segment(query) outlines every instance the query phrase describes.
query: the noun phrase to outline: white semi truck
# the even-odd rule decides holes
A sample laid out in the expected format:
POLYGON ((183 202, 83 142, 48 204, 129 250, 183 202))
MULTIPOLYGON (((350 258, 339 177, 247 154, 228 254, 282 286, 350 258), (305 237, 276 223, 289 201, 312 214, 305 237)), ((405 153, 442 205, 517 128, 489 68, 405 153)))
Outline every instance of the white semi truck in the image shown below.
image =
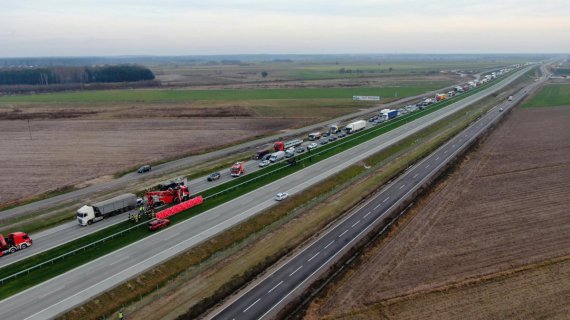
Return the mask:
POLYGON ((269 159, 270 162, 276 162, 285 158, 285 151, 279 151, 274 153, 273 153, 269 159))
POLYGON ((101 220, 108 217, 135 209, 137 205, 137 198, 135 194, 128 193, 103 201, 90 205, 85 205, 77 211, 77 217, 79 225, 85 226, 101 220))
POLYGON ((348 124, 344 129, 347 134, 349 134, 362 130, 366 127, 366 121, 364 120, 359 120, 348 124))

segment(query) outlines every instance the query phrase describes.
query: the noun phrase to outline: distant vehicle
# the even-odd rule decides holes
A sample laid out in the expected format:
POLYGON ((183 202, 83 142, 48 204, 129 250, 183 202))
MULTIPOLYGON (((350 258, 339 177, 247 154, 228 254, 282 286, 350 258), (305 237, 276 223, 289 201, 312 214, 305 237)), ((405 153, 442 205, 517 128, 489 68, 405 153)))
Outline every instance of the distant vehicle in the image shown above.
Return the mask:
POLYGON ((279 151, 274 153, 273 153, 270 158, 270 162, 276 162, 285 158, 285 151, 279 151))
POLYGON ((344 130, 347 134, 351 134, 359 131, 364 129, 366 126, 366 121, 362 120, 359 120, 348 124, 344 129, 344 130))
POLYGON ((137 198, 137 206, 140 206, 144 204, 144 202, 143 198, 137 198))
POLYGON ((332 134, 330 133, 335 134, 341 131, 341 129, 339 125, 337 124, 331 124, 329 127, 329 132, 327 133, 332 134))
POLYGON ((316 148, 318 146, 317 143, 312 143, 308 145, 307 148, 309 150, 316 148))
POLYGON ((275 196, 275 200, 277 201, 281 201, 287 198, 288 196, 288 194, 286 193, 279 193, 275 196))
POLYGON ((338 139, 339 138, 342 138, 346 136, 347 135, 343 132, 341 132, 337 134, 338 139))
POLYGON ((145 165, 143 166, 138 169, 138 173, 143 173, 151 171, 151 169, 152 169, 150 165, 145 165))
POLYGON ((77 215, 78 223, 83 226, 90 225, 93 223, 108 217, 128 211, 132 210, 136 208, 137 198, 135 194, 128 193, 115 197, 111 199, 99 202, 92 205, 85 205, 79 209, 78 208, 77 215))
POLYGON ((0 256, 16 252, 16 251, 24 249, 32 245, 32 240, 26 233, 22 232, 14 232, 5 237, 0 233, 0 256))
POLYGON ((508 99, 508 101, 513 101, 513 96, 509 96, 508 99))
POLYGON ((260 160, 266 155, 271 153, 271 150, 263 150, 261 151, 257 151, 255 155, 253 156, 253 160, 260 160))
POLYGON ((148 223, 148 227, 150 231, 154 231, 168 226, 170 224, 170 220, 168 219, 155 219, 157 220, 153 220, 148 223))
POLYGON ((271 153, 266 155, 260 160, 264 161, 262 160, 269 160, 272 154, 271 153))
POLYGON ((499 112, 502 112, 503 110, 503 108, 499 108, 499 112))
POLYGON ((178 178, 170 180, 159 183, 158 188, 159 190, 163 191, 171 189, 176 189, 181 187, 182 186, 188 186, 187 179, 179 178, 178 178))
POLYGON ((398 116, 398 112, 397 110, 387 109, 383 109, 380 114, 380 118, 384 121, 390 120, 398 116))
POLYGON ((230 173, 232 177, 238 177, 245 173, 244 163, 242 162, 236 162, 230 169, 230 173))
POLYGON ((298 147, 296 150, 297 153, 302 153, 306 151, 307 150, 303 147, 298 147))
POLYGON ((313 132, 308 135, 308 139, 311 141, 317 140, 321 138, 322 134, 321 132, 313 132))
POLYGON ((295 149, 291 150, 290 149, 285 152, 285 156, 286 158, 290 158, 294 156, 295 154, 295 149))
POLYGON ((337 140, 337 137, 335 136, 331 136, 328 138, 329 142, 332 142, 337 140))
POLYGON ((329 141, 327 139, 323 139, 320 143, 322 145, 328 144, 329 141))
POLYGON ((376 117, 372 117, 368 119, 368 122, 373 122, 378 118, 376 117))
POLYGON ((211 182, 216 180, 220 179, 221 175, 219 172, 213 172, 215 173, 211 173, 207 178, 207 181, 211 182))
POLYGON ((262 160, 264 161, 260 161, 258 165, 260 166, 258 167, 265 167, 269 165, 270 163, 270 161, 268 160, 262 160))
POLYGON ((300 146, 303 142, 303 140, 301 139, 295 139, 285 142, 279 141, 274 144, 274 150, 275 152, 280 151, 284 151, 289 148, 294 147, 300 146))

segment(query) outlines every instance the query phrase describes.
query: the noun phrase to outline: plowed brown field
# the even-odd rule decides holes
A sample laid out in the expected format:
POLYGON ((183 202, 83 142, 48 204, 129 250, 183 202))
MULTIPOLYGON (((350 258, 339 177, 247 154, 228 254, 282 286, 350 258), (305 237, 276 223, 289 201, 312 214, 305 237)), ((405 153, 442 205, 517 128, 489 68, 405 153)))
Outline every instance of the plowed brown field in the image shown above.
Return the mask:
POLYGON ((398 233, 368 250, 361 258, 359 264, 354 266, 321 297, 310 305, 306 318, 351 319, 529 319, 541 317, 567 319, 570 311, 570 210, 568 206, 570 195, 570 107, 558 108, 516 109, 504 123, 445 180, 410 213, 408 222, 401 225, 398 233))

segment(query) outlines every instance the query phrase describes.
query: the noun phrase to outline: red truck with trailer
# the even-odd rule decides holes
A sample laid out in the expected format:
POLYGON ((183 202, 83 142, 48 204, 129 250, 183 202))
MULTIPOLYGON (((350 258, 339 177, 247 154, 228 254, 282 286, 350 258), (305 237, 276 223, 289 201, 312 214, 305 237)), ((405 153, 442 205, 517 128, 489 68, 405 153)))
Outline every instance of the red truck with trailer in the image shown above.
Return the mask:
POLYGON ((14 232, 5 237, 0 233, 0 256, 16 252, 16 251, 24 249, 32 245, 32 240, 26 233, 22 232, 14 232))
POLYGON ((190 194, 187 186, 181 185, 176 188, 171 188, 167 190, 161 191, 154 191, 146 192, 144 196, 146 202, 149 207, 155 207, 167 204, 178 203, 188 200, 190 198, 190 194))
POLYGON ((283 151, 292 147, 296 147, 300 146, 303 142, 303 140, 301 139, 296 139, 285 142, 281 141, 275 142, 274 147, 274 152, 283 151))

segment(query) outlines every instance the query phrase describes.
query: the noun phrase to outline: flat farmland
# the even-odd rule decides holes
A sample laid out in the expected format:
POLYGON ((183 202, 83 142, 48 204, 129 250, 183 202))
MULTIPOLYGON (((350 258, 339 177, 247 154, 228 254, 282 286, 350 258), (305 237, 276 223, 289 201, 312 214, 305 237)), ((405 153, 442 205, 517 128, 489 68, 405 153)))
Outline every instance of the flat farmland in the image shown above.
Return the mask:
POLYGON ((528 107, 532 108, 539 107, 566 106, 570 105, 570 84, 548 84, 543 87, 539 93, 530 100, 524 104, 524 107, 528 107))
POLYGON ((369 248, 347 272, 311 303, 305 315, 306 319, 525 319, 547 318, 566 319, 569 313, 570 289, 570 218, 567 200, 570 196, 570 107, 557 108, 517 108, 487 139, 479 148, 471 153, 446 179, 442 181, 409 212, 390 236, 369 248))

